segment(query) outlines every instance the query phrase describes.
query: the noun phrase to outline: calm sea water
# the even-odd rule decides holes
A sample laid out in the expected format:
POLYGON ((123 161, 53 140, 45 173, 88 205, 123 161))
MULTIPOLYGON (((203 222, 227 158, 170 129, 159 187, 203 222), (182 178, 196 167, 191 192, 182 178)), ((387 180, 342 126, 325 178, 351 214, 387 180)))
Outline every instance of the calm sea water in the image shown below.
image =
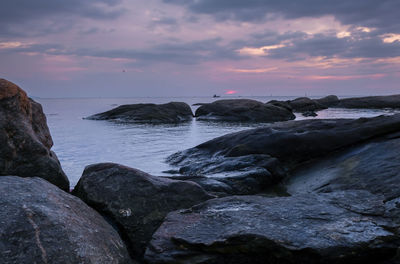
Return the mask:
MULTIPOLYGON (((107 98, 51 99, 36 99, 43 107, 54 142, 53 149, 58 156, 63 168, 71 183, 71 187, 75 186, 80 177, 85 166, 101 162, 113 162, 122 164, 142 170, 153 175, 168 175, 162 172, 173 168, 164 162, 166 157, 178 151, 193 147, 203 142, 225 134, 251 128, 262 126, 266 124, 214 123, 194 120, 191 122, 175 125, 125 124, 106 121, 82 120, 82 118, 90 115, 108 110, 122 104, 143 103, 166 103, 172 101, 182 101, 191 105, 195 103, 208 103, 216 99, 208 97, 171 97, 169 98, 107 98)), ((395 110, 366 110, 336 109, 332 108, 318 112, 318 118, 347 118, 370 117, 382 114, 393 114, 395 110)), ((290 100, 296 97, 267 97, 244 97, 266 102, 270 100, 290 100)), ((306 119, 299 114, 296 119, 306 119)), ((198 107, 192 106, 193 111, 198 107)))

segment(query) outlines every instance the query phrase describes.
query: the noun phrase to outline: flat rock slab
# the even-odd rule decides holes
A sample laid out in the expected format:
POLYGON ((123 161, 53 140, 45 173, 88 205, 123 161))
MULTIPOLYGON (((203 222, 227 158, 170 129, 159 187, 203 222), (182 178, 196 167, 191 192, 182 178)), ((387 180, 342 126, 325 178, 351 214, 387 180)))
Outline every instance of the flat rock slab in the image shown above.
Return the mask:
POLYGON ((194 205, 215 197, 208 194, 198 184, 188 181, 180 181, 172 180, 160 177, 156 177, 135 169, 112 163, 102 163, 86 167, 84 173, 73 191, 73 193, 102 214, 106 216, 118 226, 132 254, 139 257, 143 255, 146 245, 150 240, 152 235, 162 222, 167 213, 179 209, 188 208, 194 205))
POLYGON ((368 108, 372 109, 391 108, 400 108, 400 95, 390 95, 388 96, 371 96, 367 97, 351 98, 341 99, 339 103, 336 107, 345 108, 368 108))
POLYGON ((79 199, 61 190, 55 186, 40 178, 23 178, 15 176, 5 176, 0 178, 0 262, 4 264, 29 263, 131 263, 127 249, 116 231, 96 212, 79 199))
POLYGON ((301 164, 323 158, 331 153, 351 147, 357 144, 363 144, 370 140, 400 131, 400 114, 391 116, 381 116, 373 118, 323 120, 314 120, 292 121, 244 131, 226 135, 209 141, 190 149, 176 153, 168 158, 169 163, 179 167, 179 172, 184 175, 193 177, 198 176, 207 176, 210 180, 202 178, 197 182, 209 190, 217 186, 218 192, 224 192, 228 194, 253 194, 261 191, 285 178, 292 170, 301 164), (216 180, 222 184, 217 185, 216 180))
POLYGON ((212 103, 203 104, 196 110, 195 114, 196 120, 219 121, 229 121, 236 122, 240 121, 245 122, 270 122, 285 121, 295 119, 295 117, 291 110, 283 107, 271 104, 265 104, 258 101, 247 99, 232 99, 228 100, 219 100, 212 103))
POLYGON ((135 122, 158 123, 176 123, 188 121, 192 120, 193 116, 192 110, 188 104, 181 102, 172 102, 165 104, 138 104, 122 105, 108 111, 90 116, 84 119, 97 120, 114 120, 126 122, 135 122))
POLYGON ((234 196, 211 200, 187 210, 183 210, 170 213, 154 235, 145 255, 145 259, 150 263, 216 263, 329 263, 388 263, 396 254, 399 238, 395 231, 399 226, 393 227, 390 218, 384 218, 386 211, 383 197, 373 195, 365 191, 350 191, 325 194, 311 194, 288 197, 268 198, 257 196, 234 196))
POLYGON ((29 98, 23 90, 16 85, 4 79, 0 79, 0 175, 15 175, 23 177, 41 177, 54 184, 64 190, 69 191, 69 180, 63 171, 55 153, 51 151, 53 143, 41 105, 29 98))

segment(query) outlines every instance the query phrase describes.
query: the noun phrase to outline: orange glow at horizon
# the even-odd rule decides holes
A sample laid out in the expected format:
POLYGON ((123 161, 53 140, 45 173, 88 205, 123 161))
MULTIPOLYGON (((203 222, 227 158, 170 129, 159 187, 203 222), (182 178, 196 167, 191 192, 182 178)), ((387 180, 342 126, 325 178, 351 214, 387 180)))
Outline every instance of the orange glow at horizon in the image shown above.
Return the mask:
POLYGON ((229 90, 225 92, 226 95, 230 95, 235 94, 238 92, 234 90, 229 90))

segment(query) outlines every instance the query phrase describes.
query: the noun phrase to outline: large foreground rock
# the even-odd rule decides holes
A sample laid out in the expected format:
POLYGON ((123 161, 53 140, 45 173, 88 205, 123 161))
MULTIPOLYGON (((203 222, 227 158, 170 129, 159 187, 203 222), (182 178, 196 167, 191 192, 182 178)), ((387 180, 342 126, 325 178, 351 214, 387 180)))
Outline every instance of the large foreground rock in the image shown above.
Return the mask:
POLYGON ((345 191, 326 194, 310 194, 287 197, 269 198, 258 196, 234 196, 211 200, 190 209, 170 213, 162 225, 154 235, 145 255, 146 260, 150 263, 179 263, 204 264, 281 263, 302 264, 325 263, 389 263, 395 257, 400 241, 398 233, 399 225, 393 221, 393 209, 398 213, 400 209, 384 203, 383 197, 364 191, 345 191))
POLYGON ((90 208, 79 199, 69 194, 40 178, 23 178, 15 176, 5 176, 0 178, 0 262, 4 264, 29 263, 118 263, 131 263, 128 252, 118 234, 96 211, 90 208))
POLYGON ((167 213, 178 209, 187 208, 213 197, 209 195, 198 185, 192 182, 182 181, 176 181, 159 177, 155 177, 141 171, 120 165, 109 163, 102 163, 93 165, 86 167, 82 177, 73 191, 73 193, 102 214, 108 217, 119 227, 124 239, 133 255, 141 256, 152 235, 162 222, 167 213))
POLYGON ((340 190, 347 190, 351 189, 366 190, 372 193, 381 195, 387 200, 392 200, 400 197, 400 157, 399 153, 400 147, 400 141, 399 134, 393 134, 393 138, 389 137, 376 141, 350 148, 345 150, 328 156, 316 162, 304 165, 296 170, 288 182, 286 187, 288 192, 292 194, 319 192, 330 192, 340 190))
POLYGON ((31 177, 35 176, 43 178, 65 190, 69 191, 69 182, 60 165, 55 153, 50 150, 53 144, 52 140, 41 105, 27 97, 26 93, 16 85, 4 79, 0 79, 0 175, 17 175, 23 177, 31 177))
POLYGON ((400 131, 400 114, 391 116, 381 116, 373 118, 362 118, 355 120, 346 119, 326 120, 312 120, 294 121, 271 125, 267 127, 248 130, 226 135, 206 142, 194 148, 174 154, 168 158, 169 163, 178 166, 181 174, 186 175, 200 184, 206 189, 217 194, 254 194, 262 191, 286 178, 288 174, 301 164, 324 157, 331 153, 351 147, 379 137, 400 131), (200 177, 196 181, 197 176, 207 176, 200 177))
POLYGON ((226 121, 260 122, 273 122, 291 120, 295 118, 291 110, 283 107, 271 104, 266 104, 254 100, 246 99, 233 99, 229 100, 220 100, 207 104, 203 104, 195 111, 195 117, 199 120, 226 121))
POLYGON ((102 113, 96 114, 86 118, 92 120, 116 120, 128 122, 140 122, 163 123, 174 123, 188 121, 192 119, 193 115, 190 106, 185 103, 181 102, 172 102, 165 104, 138 104, 122 105, 118 107, 108 111, 102 113))
POLYGON ((400 95, 391 95, 387 96, 371 96, 367 97, 351 98, 341 99, 337 107, 346 108, 368 108, 372 109, 391 108, 400 108, 400 95))

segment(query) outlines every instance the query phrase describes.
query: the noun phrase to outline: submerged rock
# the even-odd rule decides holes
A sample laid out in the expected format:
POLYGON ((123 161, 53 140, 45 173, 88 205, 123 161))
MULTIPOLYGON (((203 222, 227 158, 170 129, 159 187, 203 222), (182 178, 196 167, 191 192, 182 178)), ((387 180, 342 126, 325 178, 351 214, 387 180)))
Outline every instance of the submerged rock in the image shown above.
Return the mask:
POLYGON ((27 263, 125 263, 131 263, 127 249, 116 231, 94 210, 90 208, 82 201, 40 178, 23 178, 15 176, 5 176, 0 178, 0 262, 4 264, 27 263))
POLYGON ((175 123, 188 121, 192 119, 193 115, 190 106, 185 103, 181 102, 171 102, 166 104, 138 104, 122 105, 118 107, 108 111, 90 116, 84 119, 97 120, 118 120, 128 122, 139 122, 162 123, 175 123))
POLYGON ((381 116, 373 118, 362 118, 354 120, 347 119, 325 120, 312 120, 294 121, 271 125, 267 127, 248 130, 226 135, 206 142, 188 150, 176 153, 167 159, 170 164, 180 167, 179 172, 184 175, 194 176, 208 176, 197 182, 207 189, 214 188, 210 185, 216 185, 216 181, 220 182, 219 190, 228 194, 252 194, 260 192, 281 181, 294 169, 302 163, 321 158, 331 153, 342 150, 375 138, 400 131, 400 114, 391 116, 381 116))
POLYGON ((319 115, 313 111, 305 111, 307 112, 303 112, 302 115, 306 117, 315 117, 319 115))
POLYGON ((0 175, 15 175, 23 177, 41 177, 54 184, 64 190, 69 191, 69 182, 60 165, 55 153, 50 150, 53 144, 52 140, 41 105, 28 97, 24 91, 16 85, 4 79, 0 79, 0 175))
POLYGON ((271 104, 265 104, 258 101, 247 99, 232 99, 228 100, 220 100, 207 104, 203 104, 195 111, 195 117, 199 120, 226 121, 260 122, 273 122, 291 120, 295 118, 292 112, 286 108, 271 104))
POLYGON ((373 195, 366 191, 353 191, 337 192, 326 194, 310 194, 287 197, 269 198, 258 196, 234 196, 211 200, 187 210, 183 210, 170 213, 154 235, 145 255, 145 259, 150 263, 212 263, 216 264, 267 263, 322 263, 387 263, 395 257, 400 240, 396 230, 399 226, 393 223, 393 219, 385 217, 388 211, 381 196, 373 195))
POLYGON ((355 98, 351 98, 341 99, 337 107, 346 108, 368 108, 372 109, 391 108, 400 108, 400 95, 391 95, 387 96, 372 96, 355 98))
POLYGON ((106 163, 92 165, 86 167, 81 178, 72 193, 79 197, 89 205, 113 221, 119 228, 128 247, 133 255, 140 256, 144 253, 145 247, 150 240, 152 235, 162 222, 167 213, 178 209, 187 208, 214 197, 208 194, 198 185, 192 182, 184 181, 176 181, 160 177, 155 177, 141 171, 131 168, 116 164, 106 163))

